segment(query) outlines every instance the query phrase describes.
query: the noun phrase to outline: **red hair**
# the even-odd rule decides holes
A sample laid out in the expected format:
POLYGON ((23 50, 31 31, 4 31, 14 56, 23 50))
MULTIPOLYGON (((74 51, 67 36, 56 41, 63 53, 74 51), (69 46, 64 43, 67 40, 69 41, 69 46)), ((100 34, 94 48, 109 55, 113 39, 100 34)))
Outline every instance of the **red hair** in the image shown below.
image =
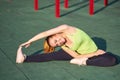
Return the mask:
POLYGON ((55 49, 55 48, 50 46, 48 41, 49 37, 47 37, 44 41, 44 46, 43 44, 44 48, 44 52, 46 53, 50 53, 54 51, 55 49))

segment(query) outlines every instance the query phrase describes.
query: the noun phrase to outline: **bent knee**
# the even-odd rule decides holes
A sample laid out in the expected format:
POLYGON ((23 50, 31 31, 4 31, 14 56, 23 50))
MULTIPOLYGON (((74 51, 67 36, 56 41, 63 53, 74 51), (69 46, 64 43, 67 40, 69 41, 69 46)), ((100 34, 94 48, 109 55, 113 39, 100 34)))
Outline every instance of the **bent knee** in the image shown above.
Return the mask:
POLYGON ((117 60, 116 57, 112 56, 110 60, 110 65, 113 66, 117 64, 117 60))
POLYGON ((117 64, 117 58, 114 56, 110 54, 106 54, 106 55, 105 59, 106 58, 105 62, 106 66, 113 66, 117 64))

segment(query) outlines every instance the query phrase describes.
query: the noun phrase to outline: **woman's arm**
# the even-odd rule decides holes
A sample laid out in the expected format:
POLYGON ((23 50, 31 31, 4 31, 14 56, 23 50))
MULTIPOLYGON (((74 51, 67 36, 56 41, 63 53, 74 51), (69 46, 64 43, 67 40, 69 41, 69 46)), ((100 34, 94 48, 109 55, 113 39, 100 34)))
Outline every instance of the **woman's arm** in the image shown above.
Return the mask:
POLYGON ((73 57, 76 58, 78 56, 80 55, 78 54, 74 51, 70 50, 68 47, 64 46, 60 47, 67 53, 73 57))
POLYGON ((64 32, 64 29, 65 31, 68 27, 68 25, 61 25, 57 27, 46 31, 40 33, 35 36, 29 40, 29 42, 33 42, 40 39, 47 37, 51 35, 53 35, 59 33, 64 32))
POLYGON ((102 50, 97 50, 97 51, 92 53, 79 55, 77 52, 73 51, 68 48, 63 46, 62 49, 68 53, 70 55, 75 58, 90 58, 91 57, 100 55, 106 53, 102 50))
POLYGON ((30 46, 31 43, 38 40, 49 36, 52 35, 63 32, 68 29, 69 26, 64 24, 65 25, 61 25, 55 28, 42 32, 36 35, 32 38, 26 42, 22 44, 21 45, 21 46, 25 46, 26 47, 30 46))

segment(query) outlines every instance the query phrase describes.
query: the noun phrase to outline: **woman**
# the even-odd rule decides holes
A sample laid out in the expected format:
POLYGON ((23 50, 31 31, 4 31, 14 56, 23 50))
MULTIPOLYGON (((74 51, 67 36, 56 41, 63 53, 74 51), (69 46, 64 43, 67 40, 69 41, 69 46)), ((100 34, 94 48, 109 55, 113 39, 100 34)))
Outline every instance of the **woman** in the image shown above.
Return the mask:
POLYGON ((31 62, 42 62, 54 60, 70 60, 70 63, 80 65, 85 65, 102 66, 112 66, 116 64, 116 58, 113 56, 109 54, 102 50, 98 49, 96 45, 92 39, 83 31, 75 27, 67 25, 61 25, 57 27, 49 30, 47 31, 42 32, 38 34, 26 42, 20 45, 18 50, 16 59, 16 63, 31 62), (26 48, 30 46, 31 43, 43 38, 46 38, 44 42, 44 49, 45 53, 41 54, 37 54, 26 56, 23 54, 21 50, 24 45, 26 48), (57 46, 61 47, 61 49, 57 51, 54 51, 57 46))

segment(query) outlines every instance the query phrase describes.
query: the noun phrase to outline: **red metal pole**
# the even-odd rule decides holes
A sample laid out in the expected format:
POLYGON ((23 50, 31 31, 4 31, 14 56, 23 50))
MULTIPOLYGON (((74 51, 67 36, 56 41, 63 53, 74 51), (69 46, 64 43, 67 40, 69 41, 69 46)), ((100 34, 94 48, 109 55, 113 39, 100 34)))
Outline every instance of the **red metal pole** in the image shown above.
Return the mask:
POLYGON ((92 15, 94 14, 94 0, 89 0, 89 14, 92 15))
POLYGON ((107 6, 108 4, 108 0, 104 0, 104 6, 107 6))
POLYGON ((60 0, 55 0, 55 8, 56 18, 59 18, 60 16, 60 0))
POLYGON ((38 10, 38 0, 34 0, 34 10, 38 10))
POLYGON ((64 0, 64 7, 67 8, 68 8, 68 3, 69 5, 68 0, 64 0))

